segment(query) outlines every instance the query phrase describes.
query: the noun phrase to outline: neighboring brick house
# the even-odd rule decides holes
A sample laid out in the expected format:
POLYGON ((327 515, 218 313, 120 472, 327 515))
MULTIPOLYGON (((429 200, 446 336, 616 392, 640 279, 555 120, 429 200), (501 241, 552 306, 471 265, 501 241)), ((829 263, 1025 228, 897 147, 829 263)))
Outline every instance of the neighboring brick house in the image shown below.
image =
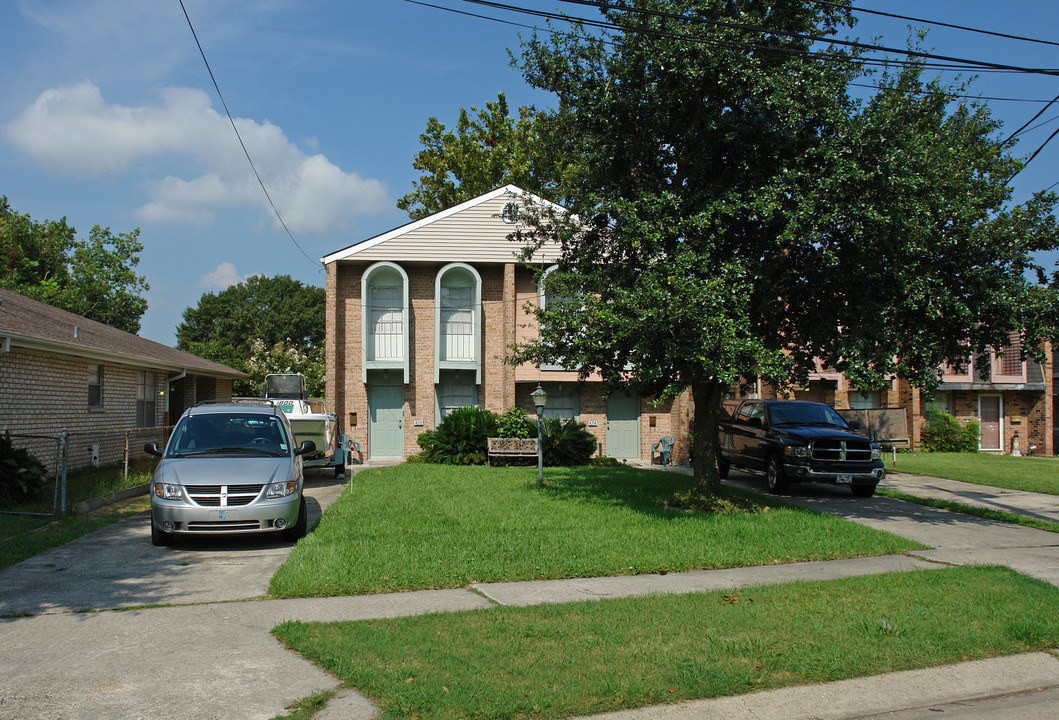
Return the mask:
POLYGON ((108 326, 0 288, 0 431, 18 435, 57 435, 63 430, 82 434, 141 427, 155 427, 175 422, 184 409, 201 400, 230 398, 232 381, 246 376, 242 372, 108 326))
MULTIPOLYGON (((652 444, 666 434, 676 437, 675 459, 686 459, 690 402, 687 395, 657 406, 631 388, 603 397, 603 383, 596 377, 579 383, 576 373, 558 368, 508 365, 502 361, 511 345, 535 332, 535 317, 525 309, 541 302, 534 269, 517 260, 518 248, 508 237, 517 223, 516 201, 525 193, 509 185, 326 256, 326 392, 329 404, 369 458, 401 458, 418 452, 417 435, 434 428, 448 410, 473 404, 501 414, 515 405, 534 413, 530 393, 540 384, 549 395, 545 414, 579 418, 599 440, 601 453, 617 458, 650 461, 652 444)), ((545 247, 534 260, 546 267, 557 258, 556 248, 545 247)))
MULTIPOLYGON (((930 408, 937 408, 952 415, 963 422, 973 420, 981 424, 980 449, 986 452, 1010 454, 1016 451, 1025 455, 1032 445, 1038 455, 1055 454, 1055 369, 1042 366, 1031 359, 1022 360, 1020 339, 1016 333, 1011 336, 1012 344, 1002 356, 991 352, 988 360, 989 372, 981 375, 971 364, 961 369, 943 368, 940 385, 931 400, 904 380, 895 379, 888 388, 878 392, 861 392, 847 381, 842 374, 830 368, 820 367, 811 375, 807 387, 794 392, 795 398, 827 403, 840 410, 851 408, 905 408, 911 448, 921 449, 922 428, 930 408)), ((1046 357, 1055 357, 1046 345, 1046 357)))

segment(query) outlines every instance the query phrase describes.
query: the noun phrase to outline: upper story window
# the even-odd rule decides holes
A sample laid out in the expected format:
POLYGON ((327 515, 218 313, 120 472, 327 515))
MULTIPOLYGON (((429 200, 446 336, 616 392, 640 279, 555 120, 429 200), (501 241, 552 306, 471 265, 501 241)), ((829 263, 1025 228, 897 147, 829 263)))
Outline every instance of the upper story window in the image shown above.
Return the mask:
POLYGON ((404 373, 404 383, 408 382, 409 306, 408 297, 408 277, 400 266, 387 262, 379 262, 368 268, 362 277, 363 329, 363 356, 364 381, 366 382, 368 369, 402 369, 404 373))
POLYGON ((452 263, 442 268, 436 276, 435 299, 435 382, 439 382, 441 369, 475 370, 474 384, 480 383, 481 365, 481 278, 472 266, 461 263, 452 263))
POLYGON ((87 405, 91 408, 101 408, 103 405, 103 365, 99 364, 90 364, 88 368, 87 384, 88 390, 88 400, 87 405))

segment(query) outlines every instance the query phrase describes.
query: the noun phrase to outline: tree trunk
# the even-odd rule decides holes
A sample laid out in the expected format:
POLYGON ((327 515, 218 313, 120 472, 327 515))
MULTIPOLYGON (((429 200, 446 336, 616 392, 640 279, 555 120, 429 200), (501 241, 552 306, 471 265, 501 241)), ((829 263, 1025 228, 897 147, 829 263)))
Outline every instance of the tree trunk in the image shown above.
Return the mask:
POLYGON ((722 491, 718 468, 719 448, 719 420, 724 388, 720 382, 713 378, 704 381, 692 381, 692 394, 694 402, 694 416, 692 425, 694 478, 697 492, 706 495, 718 495, 722 491))

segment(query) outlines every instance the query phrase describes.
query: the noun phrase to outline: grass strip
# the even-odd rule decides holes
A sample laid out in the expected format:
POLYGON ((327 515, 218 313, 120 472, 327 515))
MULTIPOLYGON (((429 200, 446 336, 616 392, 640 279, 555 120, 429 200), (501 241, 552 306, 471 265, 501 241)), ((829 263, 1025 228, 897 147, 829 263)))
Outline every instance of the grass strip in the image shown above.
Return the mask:
POLYGON ((59 546, 121 520, 149 509, 149 499, 145 496, 109 505, 84 515, 69 515, 58 518, 29 516, 0 515, 0 568, 19 562, 51 548, 59 546))
POLYGON ((898 454, 896 467, 887 459, 887 470, 954 480, 1015 490, 1059 495, 1059 457, 1017 457, 984 453, 902 453, 898 454))
POLYGON ((1031 528, 1044 530, 1059 533, 1059 523, 1044 519, 1021 514, 1002 511, 940 499, 923 497, 908 494, 903 492, 878 487, 875 493, 900 500, 988 519, 1011 523, 1031 528))
POLYGON ((286 622, 273 631, 281 641, 376 701, 387 719, 422 717, 442 720, 472 718, 558 718, 743 693, 770 688, 838 680, 1051 648, 1059 642, 1059 588, 1003 568, 969 567, 768 586, 742 590, 518 608, 511 607, 387 620, 329 623, 286 622))
POLYGON ((471 583, 642 574, 892 554, 923 547, 917 543, 833 517, 759 498, 753 501, 757 512, 729 514, 695 512, 665 506, 672 497, 692 489, 693 479, 685 475, 622 467, 547 468, 545 487, 536 487, 536 468, 453 467, 417 464, 362 470, 351 479, 348 489, 328 509, 317 528, 299 543, 272 579, 269 592, 275 596, 328 596, 467 586, 471 583))

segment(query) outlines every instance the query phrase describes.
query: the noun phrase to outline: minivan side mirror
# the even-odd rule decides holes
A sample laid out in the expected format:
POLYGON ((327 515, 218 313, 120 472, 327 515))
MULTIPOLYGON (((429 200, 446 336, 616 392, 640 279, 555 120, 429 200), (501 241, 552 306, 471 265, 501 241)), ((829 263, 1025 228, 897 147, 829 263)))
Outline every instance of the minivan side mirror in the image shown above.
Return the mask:
POLYGON ((850 429, 856 432, 861 429, 861 424, 859 420, 854 419, 847 422, 850 429))
POLYGON ((158 457, 162 457, 164 452, 157 441, 146 442, 143 448, 145 453, 158 457))
POLYGON ((755 417, 757 416, 748 418, 748 424, 753 427, 759 428, 763 428, 763 421, 761 417, 755 417))
POLYGON ((316 446, 314 442, 310 440, 307 440, 302 442, 300 446, 295 450, 295 455, 299 456, 316 451, 316 446))

